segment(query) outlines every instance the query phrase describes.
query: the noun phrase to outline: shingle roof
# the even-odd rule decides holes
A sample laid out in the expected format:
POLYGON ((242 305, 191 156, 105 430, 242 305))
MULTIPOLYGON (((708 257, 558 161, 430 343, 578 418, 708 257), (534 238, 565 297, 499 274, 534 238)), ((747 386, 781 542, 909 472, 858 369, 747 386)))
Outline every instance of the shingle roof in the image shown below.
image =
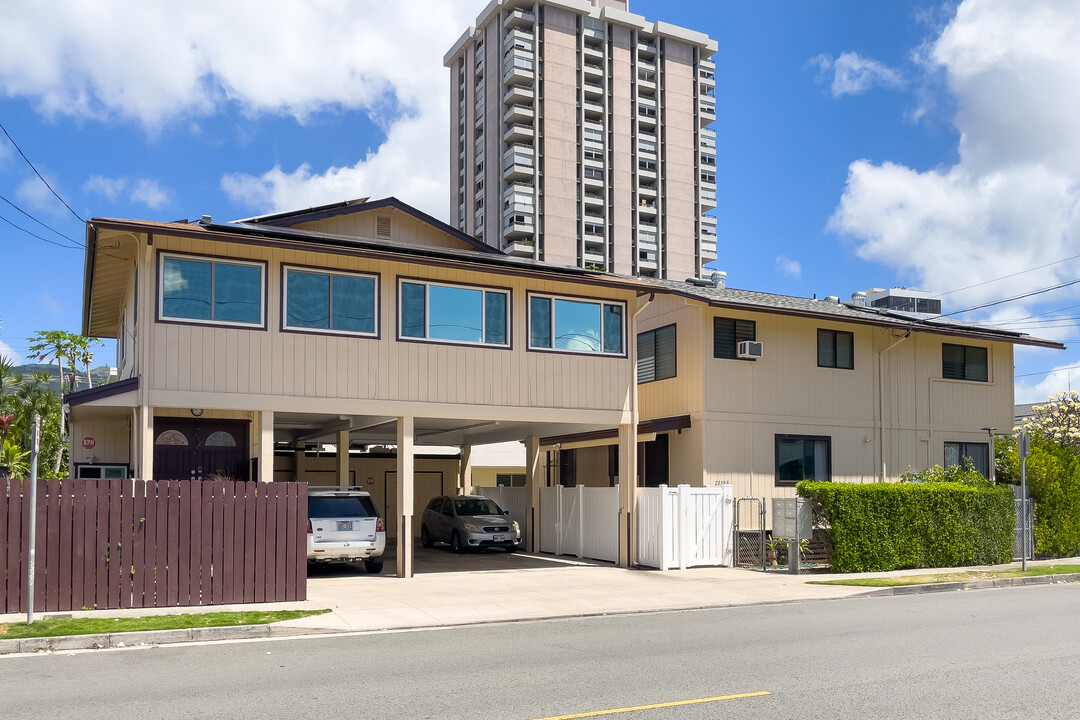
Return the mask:
POLYGON ((963 336, 1060 349, 1064 349, 1064 345, 1058 342, 1033 337, 1024 333, 983 326, 942 316, 927 316, 881 308, 855 306, 829 300, 784 295, 651 278, 641 279, 680 295, 705 302, 712 306, 805 316, 875 325, 940 334, 963 336))

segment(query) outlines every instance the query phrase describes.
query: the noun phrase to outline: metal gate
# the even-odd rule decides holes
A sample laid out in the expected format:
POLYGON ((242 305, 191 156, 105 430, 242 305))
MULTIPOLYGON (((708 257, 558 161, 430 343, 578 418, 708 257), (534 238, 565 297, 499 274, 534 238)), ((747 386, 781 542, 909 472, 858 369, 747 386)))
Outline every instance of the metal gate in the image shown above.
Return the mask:
MULTIPOLYGON (((1013 561, 1023 559, 1025 545, 1023 536, 1024 510, 1025 505, 1027 514, 1026 527, 1028 536, 1026 545, 1028 560, 1034 560, 1034 543, 1033 524, 1034 520, 1033 509, 1033 502, 1031 498, 1024 499, 1014 498, 1015 508, 1014 543, 1013 561)), ((1019 488, 1014 488, 1014 493, 1018 494, 1019 488)))
POLYGON ((764 571, 766 562, 765 551, 765 498, 746 497, 737 500, 734 514, 733 537, 734 566, 750 567, 760 565, 764 571))

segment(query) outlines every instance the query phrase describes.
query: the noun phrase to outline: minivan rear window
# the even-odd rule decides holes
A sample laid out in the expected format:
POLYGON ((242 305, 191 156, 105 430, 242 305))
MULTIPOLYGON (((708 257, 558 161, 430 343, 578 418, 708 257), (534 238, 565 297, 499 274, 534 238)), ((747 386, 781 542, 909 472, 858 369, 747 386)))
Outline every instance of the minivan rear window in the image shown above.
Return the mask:
POLYGON ((378 517, 377 512, 370 498, 366 496, 308 496, 308 518, 355 518, 378 517))

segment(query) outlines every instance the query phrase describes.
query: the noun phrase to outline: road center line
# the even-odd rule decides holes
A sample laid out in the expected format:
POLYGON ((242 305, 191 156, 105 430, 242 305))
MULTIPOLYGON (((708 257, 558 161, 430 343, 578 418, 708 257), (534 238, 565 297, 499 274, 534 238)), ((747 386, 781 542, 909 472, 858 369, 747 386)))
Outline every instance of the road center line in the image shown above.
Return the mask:
POLYGON ((677 701, 613 709, 540 718, 536 720, 570 720, 646 710, 715 702, 728 700, 772 695, 767 690, 755 692, 729 695, 695 699, 677 701))

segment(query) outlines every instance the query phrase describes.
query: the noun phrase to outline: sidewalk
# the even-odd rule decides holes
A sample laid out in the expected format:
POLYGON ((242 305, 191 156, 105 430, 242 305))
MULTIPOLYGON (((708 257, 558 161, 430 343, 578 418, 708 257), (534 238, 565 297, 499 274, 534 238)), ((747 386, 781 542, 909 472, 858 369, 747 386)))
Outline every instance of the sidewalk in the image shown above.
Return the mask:
MULTIPOLYGON (((273 624, 267 634, 275 636, 330 632, 349 632, 436 627, 495 622, 833 599, 884 593, 877 588, 807 584, 811 581, 861 577, 886 577, 1019 567, 1020 563, 979 568, 923 569, 840 575, 791 573, 737 568, 694 568, 683 571, 634 570, 569 558, 518 554, 506 557, 503 570, 424 571, 405 581, 388 574, 372 575, 346 570, 308 578, 308 600, 302 602, 177 608, 151 608, 53 613, 77 617, 121 617, 240 610, 332 609, 331 613, 273 624)), ((1027 565, 1077 564, 1080 560, 1031 561, 1027 565)), ((0 615, 0 623, 25 621, 25 614, 0 615)))

